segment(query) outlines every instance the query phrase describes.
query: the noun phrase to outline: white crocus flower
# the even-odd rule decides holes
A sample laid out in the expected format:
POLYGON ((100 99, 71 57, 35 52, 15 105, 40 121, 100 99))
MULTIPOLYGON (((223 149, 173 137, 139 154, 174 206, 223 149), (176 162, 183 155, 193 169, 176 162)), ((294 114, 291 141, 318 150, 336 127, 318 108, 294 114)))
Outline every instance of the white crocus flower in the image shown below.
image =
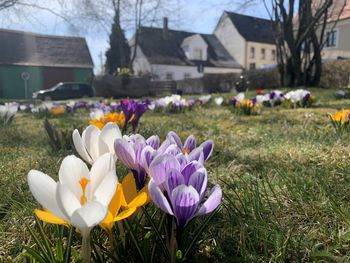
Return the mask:
POLYGON ((15 114, 17 113, 18 109, 18 104, 16 103, 7 103, 4 105, 0 105, 0 116, 3 120, 4 124, 6 124, 11 121, 15 114))
POLYGON ((286 99, 290 100, 294 104, 302 101, 305 96, 310 93, 309 91, 301 89, 296 90, 292 91, 291 91, 286 94, 285 97, 286 99))
POLYGON ((245 98, 245 94, 242 92, 240 93, 238 93, 235 97, 235 98, 238 102, 242 102, 245 98))
POLYGON ((93 125, 89 125, 83 132, 81 137, 77 129, 74 130, 72 136, 73 142, 76 150, 83 159, 88 163, 92 164, 102 155, 108 152, 114 155, 114 141, 119 138, 120 139, 122 138, 122 134, 117 124, 110 122, 104 126, 102 130, 93 125))
POLYGON ((99 119, 103 117, 104 115, 104 114, 103 110, 99 109, 97 109, 90 112, 90 118, 93 119, 99 119))
POLYGON ((220 106, 223 102, 224 98, 223 100, 223 97, 218 97, 214 99, 216 100, 215 101, 216 105, 220 106))
POLYGON ((43 207, 47 211, 42 211, 37 214, 41 220, 51 223, 57 223, 66 222, 75 227, 79 228, 83 239, 82 256, 84 262, 89 262, 91 252, 89 238, 91 229, 103 221, 108 212, 108 207, 111 200, 115 193, 118 181, 116 174, 115 165, 116 158, 113 154, 107 153, 99 158, 93 165, 90 172, 84 161, 72 155, 64 158, 60 167, 59 174, 59 181, 55 182, 51 177, 37 170, 31 170, 28 175, 28 183, 30 190, 35 198, 43 207))

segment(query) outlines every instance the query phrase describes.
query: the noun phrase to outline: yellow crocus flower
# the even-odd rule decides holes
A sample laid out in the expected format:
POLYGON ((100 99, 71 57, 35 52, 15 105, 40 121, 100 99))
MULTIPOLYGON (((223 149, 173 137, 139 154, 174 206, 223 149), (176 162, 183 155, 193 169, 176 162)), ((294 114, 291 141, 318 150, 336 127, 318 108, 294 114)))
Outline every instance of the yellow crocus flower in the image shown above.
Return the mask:
POLYGON ((125 116, 123 112, 119 113, 116 112, 112 113, 108 113, 106 114, 100 118, 98 118, 90 120, 90 125, 93 125, 99 128, 100 129, 102 129, 107 123, 112 122, 118 125, 119 126, 124 127, 125 125, 125 116))
POLYGON ((129 217, 135 213, 140 207, 150 202, 150 196, 148 192, 148 185, 144 186, 138 193, 137 190, 136 183, 132 174, 130 172, 123 180, 121 184, 118 184, 116 191, 109 206, 109 210, 107 215, 103 221, 100 226, 107 231, 111 231, 113 226, 116 221, 119 221, 129 217))

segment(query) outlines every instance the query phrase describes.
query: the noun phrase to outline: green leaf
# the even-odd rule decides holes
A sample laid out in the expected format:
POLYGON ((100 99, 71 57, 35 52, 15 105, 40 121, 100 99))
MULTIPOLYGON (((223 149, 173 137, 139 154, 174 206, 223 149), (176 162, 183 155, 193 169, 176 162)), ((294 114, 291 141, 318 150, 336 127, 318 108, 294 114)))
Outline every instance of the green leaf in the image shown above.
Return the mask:
POLYGON ((29 247, 25 246, 24 248, 26 251, 24 252, 24 256, 26 256, 34 259, 39 262, 44 263, 48 262, 43 258, 38 252, 33 249, 29 247))
POLYGON ((222 207, 221 204, 216 210, 211 213, 195 232, 195 234, 189 245, 185 251, 185 252, 183 255, 183 259, 186 259, 187 255, 193 250, 196 243, 199 238, 207 226, 208 226, 210 222, 219 211, 221 211, 222 207))

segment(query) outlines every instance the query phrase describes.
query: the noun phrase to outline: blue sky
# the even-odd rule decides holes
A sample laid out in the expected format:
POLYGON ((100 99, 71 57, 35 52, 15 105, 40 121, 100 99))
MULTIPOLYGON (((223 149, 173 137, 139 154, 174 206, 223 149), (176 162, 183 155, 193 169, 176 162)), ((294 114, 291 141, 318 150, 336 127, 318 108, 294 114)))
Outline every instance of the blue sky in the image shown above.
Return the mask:
MULTIPOLYGON (((0 20, 0 27, 4 28, 27 31, 46 34, 81 36, 86 38, 95 66, 95 72, 98 72, 101 61, 100 54, 104 58, 104 54, 108 46, 108 32, 101 30, 87 31, 89 30, 72 31, 67 24, 59 18, 46 11, 37 11, 28 10, 27 14, 20 15, 26 15, 27 19, 22 19, 11 14, 11 19, 6 19, 0 20)), ((262 4, 257 4, 241 10, 238 4, 219 4, 220 0, 193 0, 186 1, 186 5, 184 5, 179 16, 179 21, 175 23, 169 17, 169 27, 172 29, 184 30, 203 33, 212 33, 218 21, 224 10, 239 12, 254 16, 267 18, 266 10, 262 4)), ((126 37, 130 37, 133 33, 133 30, 129 30, 126 37)))

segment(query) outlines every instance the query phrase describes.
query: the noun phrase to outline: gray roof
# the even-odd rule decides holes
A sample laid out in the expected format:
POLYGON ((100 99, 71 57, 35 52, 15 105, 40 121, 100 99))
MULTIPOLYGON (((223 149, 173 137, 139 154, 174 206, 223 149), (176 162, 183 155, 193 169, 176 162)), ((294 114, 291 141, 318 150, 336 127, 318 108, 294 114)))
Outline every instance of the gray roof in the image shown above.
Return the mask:
POLYGON ((271 20, 254 17, 231 12, 224 11, 228 16, 238 31, 247 41, 263 43, 274 44, 275 42, 271 20))
POLYGON ((186 66, 195 66, 199 64, 202 64, 206 67, 242 68, 241 66, 228 52, 217 38, 215 35, 203 34, 199 34, 208 45, 207 53, 208 52, 206 61, 196 61, 187 59, 187 58, 181 46, 184 39, 190 36, 197 35, 197 33, 187 32, 185 31, 169 30, 166 38, 163 37, 163 28, 141 27, 139 35, 139 46, 146 57, 151 64, 181 65, 186 66))
POLYGON ((0 64, 15 65, 41 66, 54 67, 93 68, 93 62, 88 47, 84 38, 79 37, 51 36, 4 29, 0 29, 0 64))

